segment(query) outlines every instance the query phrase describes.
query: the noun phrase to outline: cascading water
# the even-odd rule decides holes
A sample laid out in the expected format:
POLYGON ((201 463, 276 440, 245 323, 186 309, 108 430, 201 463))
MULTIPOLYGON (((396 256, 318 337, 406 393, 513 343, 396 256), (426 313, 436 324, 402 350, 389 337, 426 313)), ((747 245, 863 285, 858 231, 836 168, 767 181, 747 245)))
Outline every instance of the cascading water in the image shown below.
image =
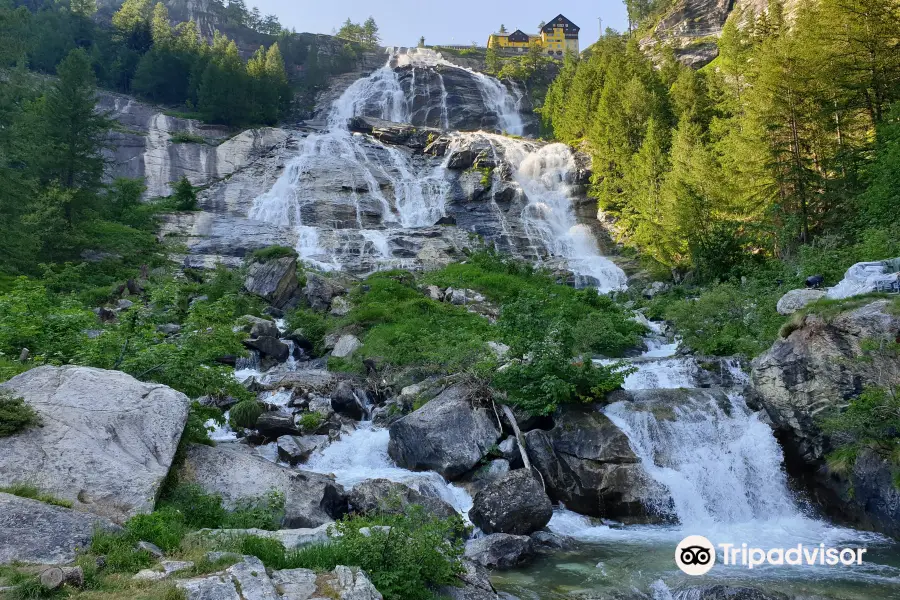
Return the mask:
POLYGON ((612 598, 637 589, 653 600, 690 600, 701 597, 695 586, 715 584, 750 586, 780 592, 799 592, 805 597, 864 600, 864 598, 900 598, 900 563, 887 541, 879 535, 838 527, 814 517, 790 491, 782 465, 782 452, 770 429, 746 404, 740 392, 746 378, 734 361, 721 360, 719 377, 730 386, 698 390, 701 368, 692 357, 673 357, 674 350, 654 357, 664 345, 658 325, 647 323, 653 333, 647 341, 651 349, 632 363, 638 370, 625 380, 624 388, 633 392, 631 400, 609 405, 602 410, 627 436, 647 475, 668 493, 656 501, 673 516, 675 524, 624 526, 611 523, 601 524, 567 510, 557 510, 550 524, 551 530, 582 542, 578 550, 557 561, 549 561, 530 572, 501 575, 498 586, 520 597, 561 599, 605 592, 612 598), (754 568, 721 565, 721 553, 715 567, 702 578, 686 576, 676 569, 673 560, 675 545, 687 535, 703 535, 715 543, 734 543, 739 549, 743 543, 765 549, 796 547, 799 542, 809 547, 867 547, 870 562, 841 568, 819 566, 765 566, 754 568))
POLYGON ((431 49, 393 50, 386 64, 370 76, 357 80, 330 106, 324 131, 309 134, 274 186, 254 201, 249 217, 296 231, 298 253, 304 261, 325 270, 341 269, 348 258, 380 269, 406 265, 391 252, 393 238, 407 231, 434 226, 445 215, 452 179, 448 164, 454 149, 467 140, 486 140, 500 160, 514 169, 511 178, 525 204, 515 228, 507 223, 508 217, 498 208, 496 217, 507 238, 512 239, 511 229, 519 228, 532 249, 528 256, 563 258, 582 285, 594 285, 604 292, 624 288, 625 274, 601 254, 590 228, 578 224, 573 209, 573 174, 577 169, 571 150, 561 144, 541 145, 489 133, 452 134, 451 147, 442 162, 415 161, 406 150, 348 131, 348 121, 359 114, 400 123, 414 123, 437 116, 438 124, 447 128, 452 120, 446 77, 463 78, 476 88, 485 114, 491 115, 498 128, 513 134, 524 134, 525 127, 520 111, 521 93, 488 76, 452 65, 431 49), (345 191, 332 203, 341 205, 339 220, 332 215, 319 216, 324 196, 335 197, 326 187, 345 191), (433 102, 436 92, 439 108, 423 110, 422 102, 433 102))

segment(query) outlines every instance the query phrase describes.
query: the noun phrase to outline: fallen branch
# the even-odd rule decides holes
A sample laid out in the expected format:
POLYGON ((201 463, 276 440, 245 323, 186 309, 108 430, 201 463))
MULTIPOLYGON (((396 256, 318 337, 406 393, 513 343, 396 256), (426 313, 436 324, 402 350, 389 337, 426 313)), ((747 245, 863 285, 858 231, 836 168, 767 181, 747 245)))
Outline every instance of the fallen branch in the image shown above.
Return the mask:
POLYGON ((530 472, 531 472, 532 467, 525 448, 525 439, 519 427, 516 419, 512 411, 508 405, 505 404, 500 406, 513 429, 518 445, 521 457, 522 457, 525 468, 530 472))

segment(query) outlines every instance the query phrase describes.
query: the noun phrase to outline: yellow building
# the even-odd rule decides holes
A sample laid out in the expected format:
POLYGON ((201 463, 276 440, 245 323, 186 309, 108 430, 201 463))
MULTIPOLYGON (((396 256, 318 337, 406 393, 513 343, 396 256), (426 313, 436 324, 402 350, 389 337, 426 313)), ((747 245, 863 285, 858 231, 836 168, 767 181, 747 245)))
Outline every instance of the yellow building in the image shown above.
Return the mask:
POLYGON ((518 29, 510 33, 494 33, 489 36, 487 47, 510 52, 526 52, 533 42, 549 55, 559 59, 564 56, 566 51, 579 52, 578 34, 581 29, 561 14, 560 14, 544 26, 539 34, 527 34, 518 29))

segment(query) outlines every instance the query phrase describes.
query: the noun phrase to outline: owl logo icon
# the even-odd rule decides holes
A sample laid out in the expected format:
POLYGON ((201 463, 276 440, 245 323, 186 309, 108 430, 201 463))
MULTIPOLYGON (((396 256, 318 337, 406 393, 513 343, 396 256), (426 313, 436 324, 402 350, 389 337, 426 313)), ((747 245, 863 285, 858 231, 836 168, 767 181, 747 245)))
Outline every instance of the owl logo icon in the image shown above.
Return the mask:
POLYGON ((696 576, 705 574, 714 566, 716 558, 715 550, 713 544, 706 537, 695 535, 687 537, 680 542, 676 548, 675 558, 676 565, 685 573, 689 575, 696 576))

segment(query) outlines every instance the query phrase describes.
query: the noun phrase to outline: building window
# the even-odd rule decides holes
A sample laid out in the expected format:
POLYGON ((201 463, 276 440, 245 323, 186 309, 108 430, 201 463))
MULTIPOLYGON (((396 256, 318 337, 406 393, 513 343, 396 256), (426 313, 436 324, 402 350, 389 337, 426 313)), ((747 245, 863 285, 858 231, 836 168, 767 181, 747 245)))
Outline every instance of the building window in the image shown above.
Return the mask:
POLYGON ((555 53, 560 56, 564 53, 560 50, 559 50, 555 53))

